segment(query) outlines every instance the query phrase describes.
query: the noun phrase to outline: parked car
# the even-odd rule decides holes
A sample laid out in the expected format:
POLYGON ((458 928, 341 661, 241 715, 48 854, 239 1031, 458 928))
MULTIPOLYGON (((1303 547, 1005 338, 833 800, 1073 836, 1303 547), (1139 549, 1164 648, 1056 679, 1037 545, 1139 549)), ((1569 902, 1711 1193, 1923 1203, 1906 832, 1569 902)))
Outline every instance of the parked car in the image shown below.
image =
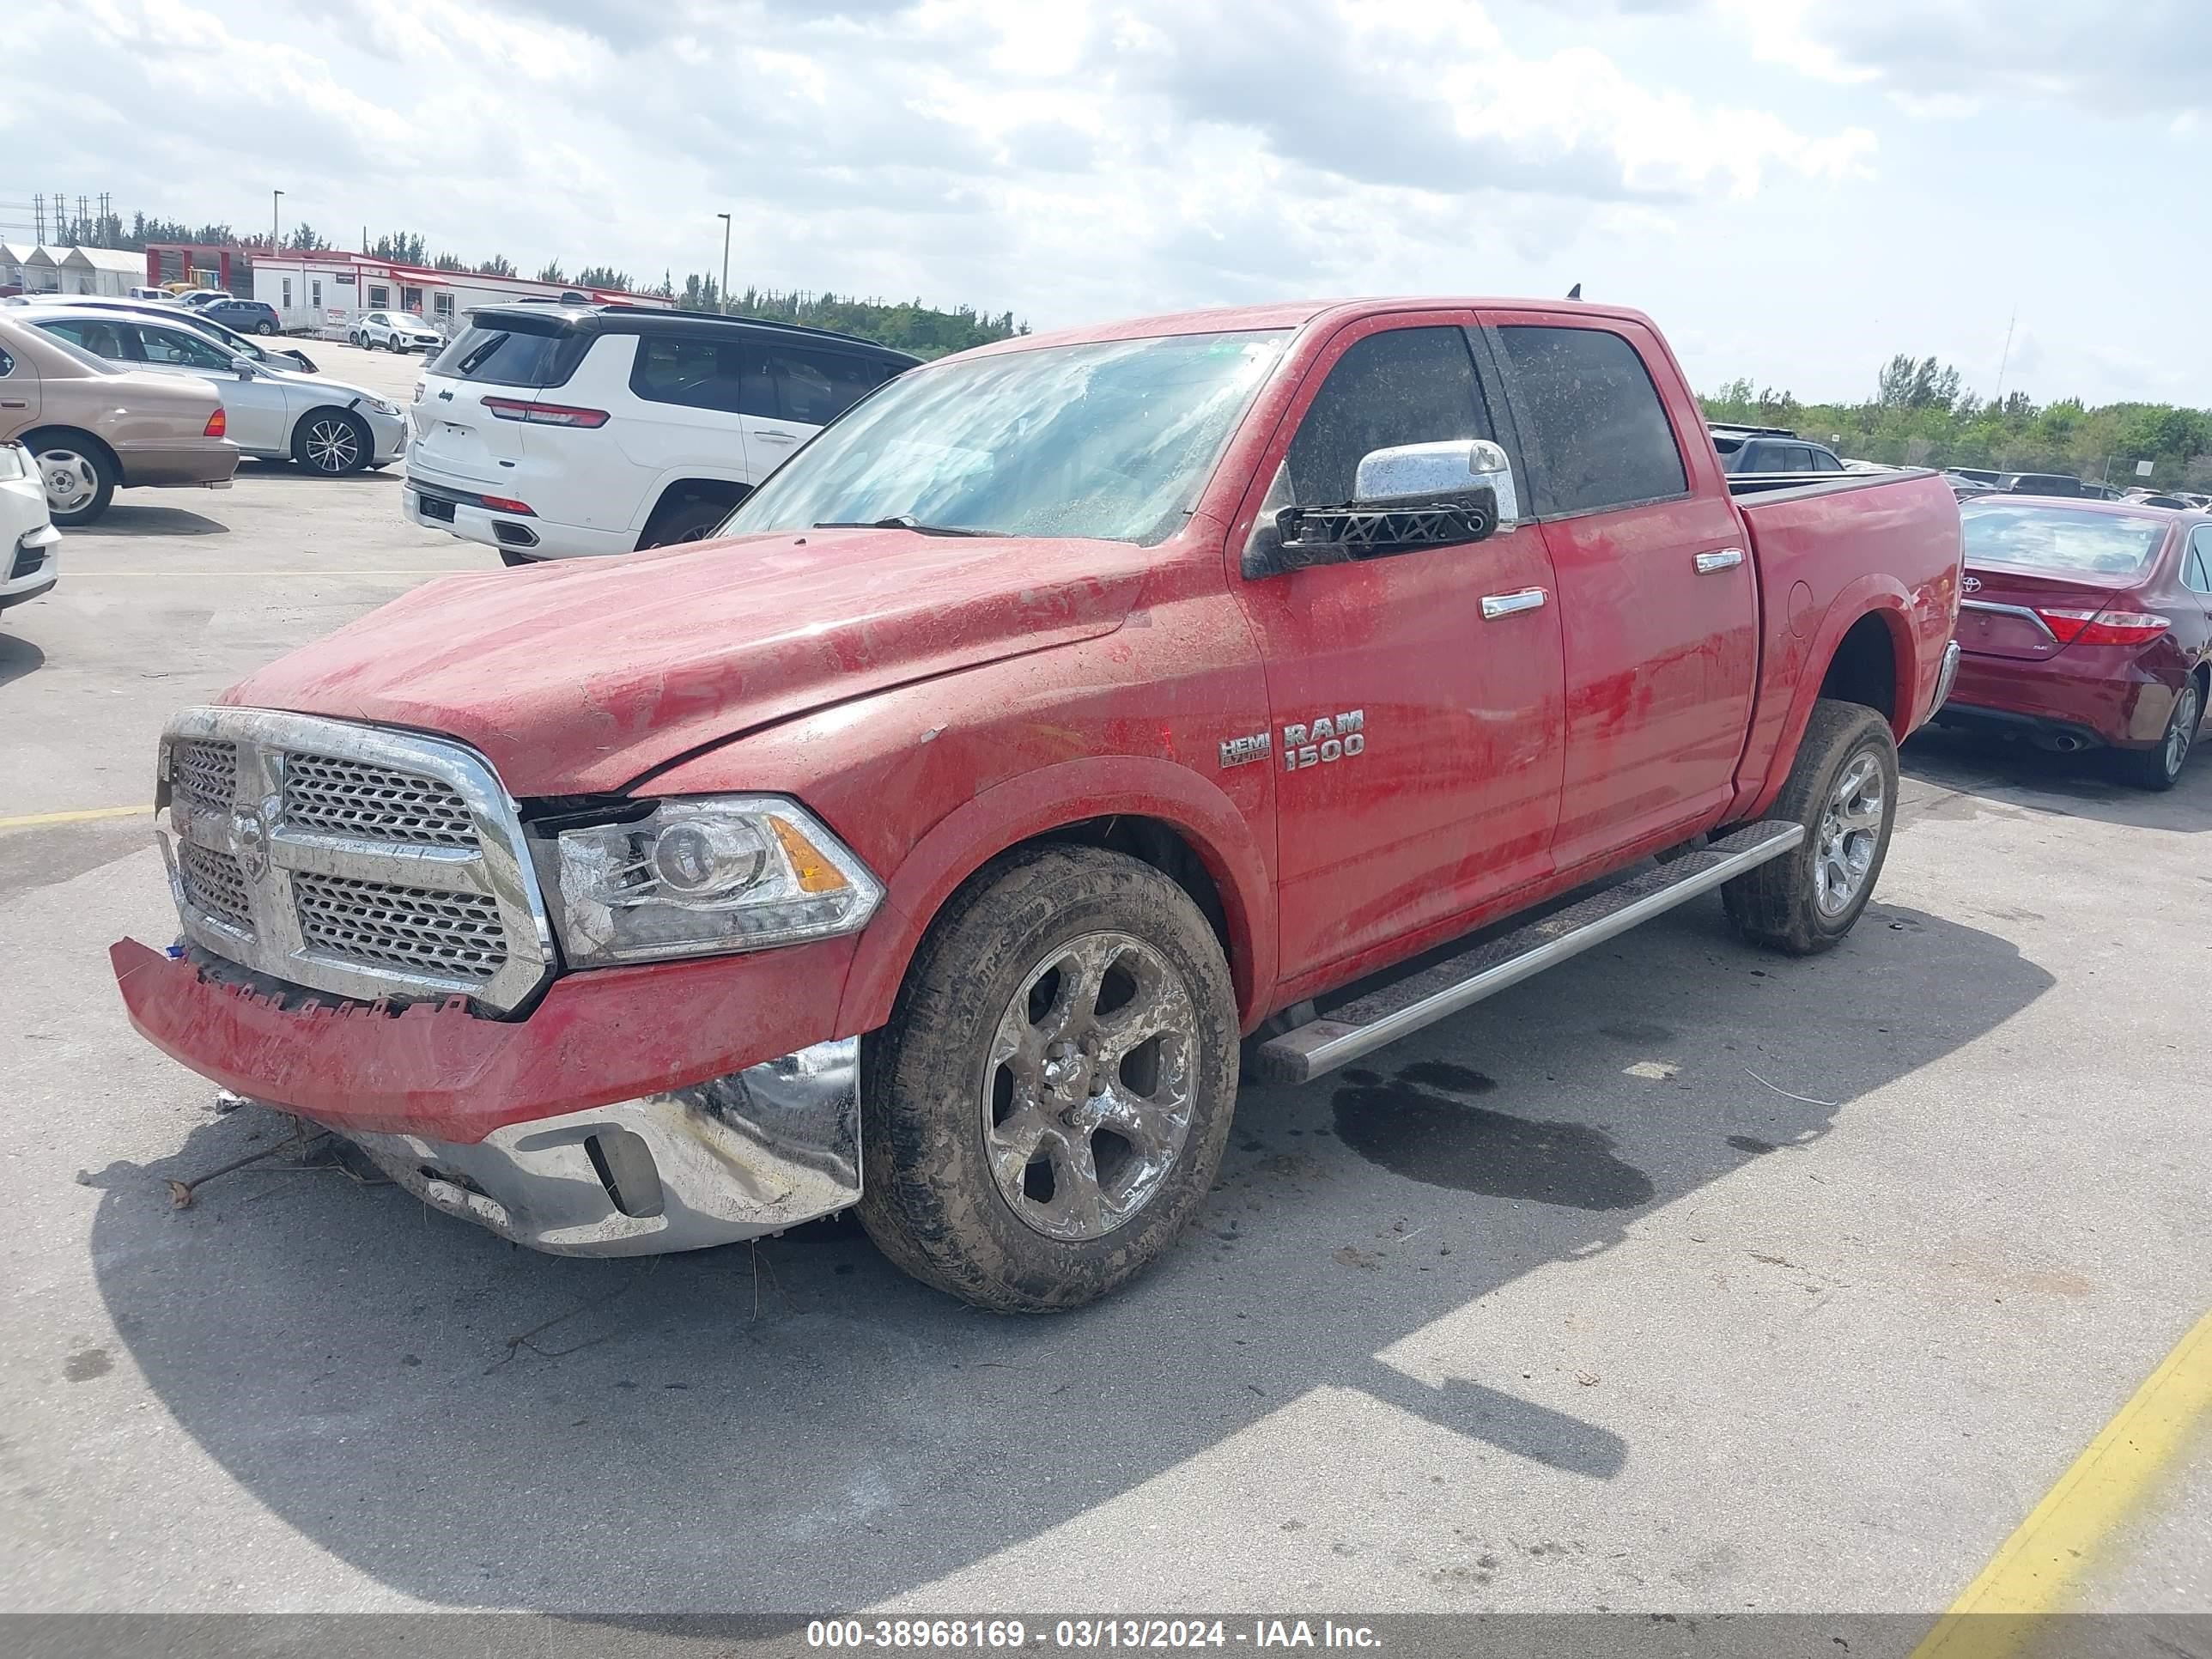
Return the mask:
POLYGON ((177 298, 166 288, 140 285, 129 288, 125 297, 132 300, 160 304, 173 307, 177 298))
POLYGON ((2003 476, 2001 487, 2005 493, 2057 498, 2079 499, 2087 493, 2082 481, 2076 476, 2051 473, 2010 473, 2003 476))
MULTIPOLYGON (((1163 1252, 1204 1201, 1230 1133, 1243 1033, 1262 1075, 1303 1082, 1716 887, 1750 939, 1806 954, 1842 939, 1875 890, 1898 804, 1895 744, 1943 700, 1960 575, 1959 510, 1932 472, 1838 477, 1737 501, 1673 354, 1639 313, 1588 303, 1449 301, 1259 306, 1011 340, 911 371, 830 426, 750 495, 714 544, 429 584, 170 722, 155 771, 185 943, 112 947, 120 992, 140 1032, 201 1074, 349 1137, 407 1189, 513 1240, 565 1254, 647 1254, 748 1238, 851 1205, 896 1262, 951 1293, 999 1310, 1059 1310, 1111 1291, 1163 1252), (1376 990, 1370 975, 1670 849, 1681 855, 1545 921, 1376 990)), ((567 413, 628 386, 845 348, 787 331, 755 336, 599 312, 535 335, 499 321, 454 351, 526 381, 521 402, 567 413)))
POLYGON ((1968 466, 1954 466, 1944 469, 1947 475, 1954 476, 1992 488, 2001 487, 2008 476, 1998 470, 1968 466))
POLYGON ((2131 502, 2046 502, 1997 496, 1962 504, 1966 586, 1959 631, 1963 654, 1955 691, 1942 716, 1948 724, 2028 738, 2060 752, 2109 747, 2123 775, 2145 789, 2165 790, 2176 783, 2212 697, 2212 516, 2131 502))
POLYGON ((198 309, 216 301, 232 297, 227 290, 219 289, 191 289, 178 294, 176 297, 179 304, 188 308, 198 309))
POLYGON ((267 337, 283 332, 283 320, 275 307, 268 302, 223 294, 201 302, 197 308, 200 313, 237 331, 267 337))
POLYGON ((1957 498, 1962 501, 1998 492, 1998 487, 1994 482, 1987 482, 1972 473, 1959 469, 1946 469, 1942 475, 1957 498))
POLYGON ((0 313, 0 440, 15 440, 31 451, 39 467, 53 523, 69 528, 93 522, 106 510, 118 488, 161 487, 228 488, 239 461, 240 449, 226 437, 227 415, 213 386, 204 379, 125 370, 32 325, 13 311, 0 313))
POLYGON ((35 459, 20 442, 0 442, 0 612, 50 592, 58 580, 60 533, 52 525, 44 483, 35 459))
POLYGON ((205 378, 214 385, 228 415, 228 437, 247 454, 265 459, 289 459, 311 471, 334 477, 388 465, 400 456, 405 442, 405 420, 398 407, 369 391, 331 380, 264 366, 230 353, 181 319, 173 322, 87 307, 40 307, 27 313, 30 324, 100 358, 149 372, 205 378))
POLYGON ((1847 471, 1840 459, 1828 447, 1803 439, 1787 428, 1736 426, 1725 423, 1711 423, 1710 432, 1724 471, 1730 473, 1833 473, 1847 471))
POLYGON ((492 307, 471 313, 471 325, 427 369, 412 407, 405 510, 410 521, 496 548, 507 563, 621 552, 706 537, 754 486, 822 426, 918 360, 883 345, 834 332, 710 314, 622 306, 492 307))
POLYGON ((348 332, 349 343, 369 349, 383 347, 397 353, 417 349, 430 354, 442 349, 447 343, 446 337, 436 326, 414 313, 371 311, 363 313, 348 332))
POLYGON ((200 310, 190 310, 173 305, 150 305, 144 301, 87 296, 43 295, 17 302, 27 305, 63 305, 145 315, 156 321, 188 326, 207 336, 234 355, 244 356, 260 365, 274 368, 318 373, 318 365, 304 350, 290 347, 264 347, 250 336, 240 334, 200 310))

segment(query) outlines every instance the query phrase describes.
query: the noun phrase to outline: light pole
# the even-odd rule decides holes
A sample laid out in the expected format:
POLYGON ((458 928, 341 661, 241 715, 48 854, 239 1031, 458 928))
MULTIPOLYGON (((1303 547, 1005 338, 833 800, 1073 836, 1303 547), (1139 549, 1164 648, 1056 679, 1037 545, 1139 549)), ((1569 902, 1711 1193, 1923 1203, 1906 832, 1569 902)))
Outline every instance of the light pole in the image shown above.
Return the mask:
POLYGON ((271 254, 273 258, 281 247, 280 207, 281 198, 285 192, 281 190, 272 190, 272 228, 271 254))
POLYGON ((732 215, 726 211, 716 215, 725 225, 725 238, 720 285, 718 294, 718 309, 726 315, 728 312, 728 276, 732 215))

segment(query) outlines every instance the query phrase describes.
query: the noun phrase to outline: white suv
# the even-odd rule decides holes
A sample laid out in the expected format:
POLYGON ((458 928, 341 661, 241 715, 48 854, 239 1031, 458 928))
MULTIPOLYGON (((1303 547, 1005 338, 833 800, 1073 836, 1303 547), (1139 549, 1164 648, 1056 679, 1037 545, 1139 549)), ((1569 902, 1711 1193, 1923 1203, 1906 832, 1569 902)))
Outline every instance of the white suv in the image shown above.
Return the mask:
POLYGON ((476 310, 465 332, 431 365, 415 394, 404 503, 410 520, 498 549, 507 563, 621 552, 706 537, 762 479, 823 424, 919 360, 878 343, 833 332, 711 314, 633 307, 516 305, 476 310))
POLYGON ((419 349, 430 354, 441 349, 447 343, 444 334, 434 325, 413 312, 370 311, 360 316, 349 330, 348 343, 372 350, 382 346, 395 353, 419 349))

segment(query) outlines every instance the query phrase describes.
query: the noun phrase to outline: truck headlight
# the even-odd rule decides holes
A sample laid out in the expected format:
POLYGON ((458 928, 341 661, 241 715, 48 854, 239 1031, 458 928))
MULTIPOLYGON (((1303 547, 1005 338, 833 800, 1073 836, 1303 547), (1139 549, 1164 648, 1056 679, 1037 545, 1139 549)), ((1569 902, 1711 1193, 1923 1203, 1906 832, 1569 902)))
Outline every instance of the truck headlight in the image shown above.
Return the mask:
POLYGON ((762 795, 665 800, 633 821, 563 830, 539 844, 544 884, 555 896, 556 922, 566 958, 574 966, 592 966, 738 951, 852 933, 865 926, 882 897, 882 886, 854 854, 813 817, 791 801, 762 795))

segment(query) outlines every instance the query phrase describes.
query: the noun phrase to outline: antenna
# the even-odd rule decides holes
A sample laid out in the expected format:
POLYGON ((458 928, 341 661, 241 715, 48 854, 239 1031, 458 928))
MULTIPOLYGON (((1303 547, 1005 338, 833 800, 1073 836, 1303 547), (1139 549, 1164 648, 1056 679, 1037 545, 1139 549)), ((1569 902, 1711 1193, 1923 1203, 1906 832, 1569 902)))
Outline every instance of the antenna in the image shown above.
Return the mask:
POLYGON ((2016 301, 2009 321, 2002 354, 1994 402, 2002 404, 2004 377, 2008 364, 2009 350, 2017 315, 2016 301))
POLYGON ((1577 281, 1565 296, 1568 301, 1580 301, 1582 297, 1582 284, 1577 281))

